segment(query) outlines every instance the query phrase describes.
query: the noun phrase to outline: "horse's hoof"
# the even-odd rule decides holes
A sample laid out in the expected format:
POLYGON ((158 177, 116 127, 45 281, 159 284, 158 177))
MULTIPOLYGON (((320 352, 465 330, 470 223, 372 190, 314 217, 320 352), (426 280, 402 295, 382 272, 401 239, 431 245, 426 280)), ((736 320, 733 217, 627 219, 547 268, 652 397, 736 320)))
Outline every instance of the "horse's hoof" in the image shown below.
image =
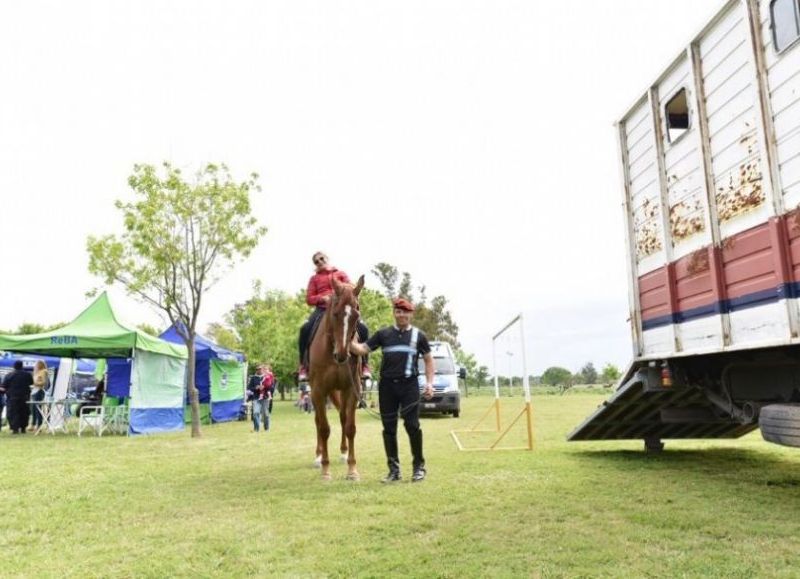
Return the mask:
POLYGON ((360 476, 358 472, 351 472, 353 473, 348 473, 346 477, 346 480, 351 481, 360 481, 360 476))
POLYGON ((323 473, 321 476, 321 480, 325 482, 330 481, 331 481, 332 478, 330 473, 323 473))
POLYGON ((321 468, 322 464, 322 460, 321 456, 317 456, 314 461, 313 464, 314 468, 321 468))

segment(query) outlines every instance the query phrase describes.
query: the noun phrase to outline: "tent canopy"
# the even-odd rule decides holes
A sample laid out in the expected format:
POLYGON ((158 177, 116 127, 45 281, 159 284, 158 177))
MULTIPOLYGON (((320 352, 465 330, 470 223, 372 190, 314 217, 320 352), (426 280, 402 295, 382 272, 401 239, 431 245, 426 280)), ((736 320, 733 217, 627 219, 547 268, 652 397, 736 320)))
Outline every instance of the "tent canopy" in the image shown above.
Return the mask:
MULTIPOLYGON (((239 352, 233 352, 213 342, 200 334, 195 334, 195 346, 196 360, 208 360, 213 359, 232 360, 244 362, 244 355, 239 352)), ((160 338, 171 343, 184 345, 184 341, 178 332, 175 326, 172 326, 160 334, 160 338)))
POLYGON ((129 328, 118 321, 110 305, 107 295, 104 291, 92 304, 70 323, 63 327, 49 332, 26 335, 0 335, 0 350, 73 358, 127 358, 131 356, 134 349, 184 359, 188 357, 186 346, 169 343, 135 328, 129 328))

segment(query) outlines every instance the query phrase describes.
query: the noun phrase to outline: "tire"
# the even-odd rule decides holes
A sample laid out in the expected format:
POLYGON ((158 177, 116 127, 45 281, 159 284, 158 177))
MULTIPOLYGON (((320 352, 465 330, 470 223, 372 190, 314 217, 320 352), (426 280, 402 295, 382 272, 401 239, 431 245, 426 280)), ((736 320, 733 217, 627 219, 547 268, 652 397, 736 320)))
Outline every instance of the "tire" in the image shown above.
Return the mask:
POLYGON ((460 409, 457 409, 452 412, 452 416, 455 418, 459 418, 460 414, 460 409))
POLYGON ((759 417, 759 424, 764 440, 777 444, 793 447, 800 447, 800 404, 773 404, 762 407, 759 417))

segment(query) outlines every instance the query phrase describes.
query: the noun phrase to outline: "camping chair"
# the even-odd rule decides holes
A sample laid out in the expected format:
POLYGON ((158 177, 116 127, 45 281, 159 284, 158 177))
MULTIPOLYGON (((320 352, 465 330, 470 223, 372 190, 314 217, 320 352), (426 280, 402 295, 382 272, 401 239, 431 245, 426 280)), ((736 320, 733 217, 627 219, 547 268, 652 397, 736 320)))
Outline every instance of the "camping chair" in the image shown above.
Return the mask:
POLYGON ((129 407, 126 405, 118 405, 114 406, 107 406, 105 409, 105 421, 110 431, 116 434, 127 434, 129 429, 129 407))
POLYGON ((92 430, 98 436, 102 436, 102 434, 109 426, 106 420, 106 408, 103 406, 82 406, 79 411, 78 432, 78 436, 81 436, 82 432, 87 429, 92 430))

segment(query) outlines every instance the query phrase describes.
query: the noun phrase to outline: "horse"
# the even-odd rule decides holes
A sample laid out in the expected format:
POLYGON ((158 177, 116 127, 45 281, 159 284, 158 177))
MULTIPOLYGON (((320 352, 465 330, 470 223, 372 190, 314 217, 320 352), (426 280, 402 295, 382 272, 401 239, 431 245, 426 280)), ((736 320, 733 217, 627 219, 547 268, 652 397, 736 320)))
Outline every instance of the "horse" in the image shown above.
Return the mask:
POLYGON ((328 439, 331 431, 326 412, 326 402, 329 398, 338 410, 342 429, 340 450, 348 465, 347 480, 359 480, 355 457, 354 442, 356 431, 355 413, 361 397, 360 371, 361 365, 360 357, 350 354, 349 346, 354 337, 360 315, 358 297, 364 285, 363 274, 355 285, 339 282, 335 277, 332 281, 334 293, 309 347, 309 382, 311 386, 311 396, 314 408, 317 440, 317 463, 322 468, 322 480, 331 480, 328 450, 328 439))

